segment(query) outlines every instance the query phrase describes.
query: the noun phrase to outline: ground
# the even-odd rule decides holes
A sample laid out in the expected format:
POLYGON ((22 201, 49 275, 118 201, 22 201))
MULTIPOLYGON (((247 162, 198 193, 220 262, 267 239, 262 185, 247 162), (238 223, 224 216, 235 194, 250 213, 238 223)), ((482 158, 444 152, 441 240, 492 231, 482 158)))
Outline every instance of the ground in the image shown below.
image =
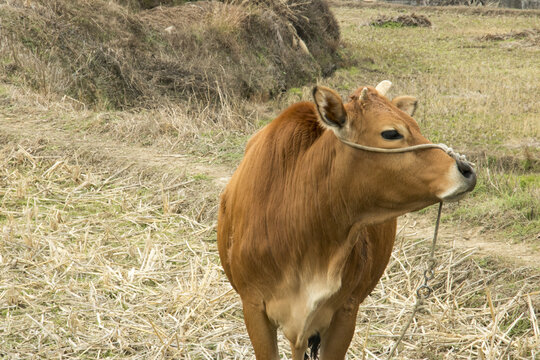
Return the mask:
MULTIPOLYGON (((90 109, 68 99, 58 99, 10 84, 0 83, 0 195, 0 318, 0 356, 7 358, 161 358, 216 359, 254 358, 243 322, 239 299, 228 283, 219 263, 215 240, 216 214, 219 194, 241 158, 246 139, 286 106, 309 96, 312 84, 288 91, 279 98, 265 103, 238 102, 215 109, 188 110, 185 104, 164 104, 153 109, 121 111, 90 109)), ((466 9, 413 9, 431 20, 431 28, 369 26, 376 17, 411 14, 412 8, 376 5, 362 7, 356 2, 334 2, 333 8, 342 29, 345 59, 351 62, 321 83, 336 89, 344 96, 358 86, 389 78, 394 82, 393 95, 408 94, 417 96, 421 104, 417 116, 425 136, 436 142, 446 142, 478 163, 479 183, 471 198, 444 207, 432 296, 420 310, 399 349, 397 359, 533 359, 540 356, 540 283, 538 138, 540 68, 533 60, 540 57, 538 17, 522 11, 476 13, 466 9)), ((361 306, 355 336, 348 355, 350 359, 384 359, 410 314, 429 250, 436 210, 432 208, 401 217, 395 250, 387 270, 373 294, 361 306)), ((290 356, 288 343, 280 337, 281 356, 290 356)))

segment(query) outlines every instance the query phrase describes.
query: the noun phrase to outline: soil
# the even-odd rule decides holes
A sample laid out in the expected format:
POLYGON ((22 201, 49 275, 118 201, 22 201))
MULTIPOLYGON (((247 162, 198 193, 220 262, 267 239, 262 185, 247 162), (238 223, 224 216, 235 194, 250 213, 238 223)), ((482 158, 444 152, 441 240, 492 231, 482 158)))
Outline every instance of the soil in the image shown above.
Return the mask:
MULTIPOLYGON (((504 241, 496 234, 487 231, 481 226, 470 226, 466 224, 459 225, 453 224, 446 224, 442 222, 439 229, 437 242, 437 246, 446 247, 458 247, 462 249, 472 249, 476 255, 495 257, 514 266, 525 266, 540 269, 540 265, 538 261, 540 255, 540 251, 534 248, 528 243, 521 242, 517 243, 504 241)), ((432 239, 433 235, 436 217, 435 211, 427 214, 409 213, 399 219, 399 228, 403 227, 403 234, 408 237, 423 239, 427 238, 432 239)))
POLYGON ((108 138, 102 134, 93 134, 85 132, 74 132, 62 130, 60 124, 56 124, 50 121, 32 117, 10 117, 0 113, 3 118, 0 130, 0 144, 11 140, 19 143, 23 146, 38 147, 43 147, 44 156, 61 155, 65 157, 76 159, 84 159, 86 163, 99 167, 102 171, 113 173, 117 177, 125 176, 136 173, 139 177, 143 176, 156 178, 166 173, 174 175, 190 175, 203 174, 214 180, 216 184, 222 186, 225 182, 222 178, 229 178, 233 170, 219 164, 205 165, 198 159, 189 155, 172 153, 161 148, 120 142, 115 139, 108 138))

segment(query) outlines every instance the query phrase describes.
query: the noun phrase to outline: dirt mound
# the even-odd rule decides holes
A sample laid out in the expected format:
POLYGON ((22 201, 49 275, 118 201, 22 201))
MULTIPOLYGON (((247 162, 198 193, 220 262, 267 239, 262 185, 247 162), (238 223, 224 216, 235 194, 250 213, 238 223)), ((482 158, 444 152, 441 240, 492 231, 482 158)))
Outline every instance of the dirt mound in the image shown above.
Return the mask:
POLYGON ((295 35, 300 39, 304 41, 311 54, 321 66, 322 76, 328 75, 335 70, 336 50, 339 44, 340 34, 339 26, 326 1, 322 0, 309 1, 297 0, 289 0, 285 2, 281 0, 256 0, 255 2, 270 9, 280 17, 287 19, 293 26, 295 35))
POLYGON ((123 5, 128 6, 133 9, 136 10, 144 9, 148 9, 160 6, 171 6, 180 5, 185 2, 190 0, 117 0, 117 2, 123 5))
POLYGON ((408 15, 402 15, 394 17, 390 17, 385 15, 379 17, 371 22, 370 25, 374 26, 383 27, 401 27, 405 26, 414 27, 431 27, 431 22, 427 17, 423 15, 418 15, 413 13, 408 15))
POLYGON ((435 6, 472 6, 474 7, 488 5, 492 5, 494 4, 485 0, 427 0, 424 5, 435 6))
MULTIPOLYGON (((276 0, 231 3, 198 1, 177 6, 155 7, 153 1, 133 0, 74 2, 67 0, 38 0, 30 3, 22 0, 16 0, 0 6, 0 58, 0 81, 27 86, 46 94, 69 97, 86 105, 110 108, 150 106, 165 99, 195 99, 219 103, 230 97, 270 97, 292 86, 297 86, 334 70, 338 59, 339 27, 323 0, 307 2, 290 0, 286 4, 276 0)), ((160 2, 173 6, 177 1, 160 2)))
POLYGON ((514 31, 506 33, 487 34, 481 37, 480 40, 489 41, 501 41, 516 40, 522 42, 527 45, 534 46, 540 46, 540 29, 529 29, 521 31, 514 31))

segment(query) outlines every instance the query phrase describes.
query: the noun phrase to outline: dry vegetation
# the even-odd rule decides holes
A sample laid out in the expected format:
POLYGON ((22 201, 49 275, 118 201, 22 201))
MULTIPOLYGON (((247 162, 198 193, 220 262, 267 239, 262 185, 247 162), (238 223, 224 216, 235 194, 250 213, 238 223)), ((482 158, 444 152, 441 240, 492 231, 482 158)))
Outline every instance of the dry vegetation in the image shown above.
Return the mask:
POLYGON ((148 107, 166 100, 190 100, 194 97, 208 103, 218 103, 222 97, 260 98, 266 99, 290 87, 312 81, 318 76, 330 74, 336 67, 339 30, 324 1, 301 2, 261 1, 256 4, 243 1, 218 2, 214 1, 189 2, 176 6, 149 8, 155 1, 55 0, 14 0, 0 5, 0 78, 5 82, 29 87, 53 98, 69 97, 86 106, 103 109, 138 107, 148 107))
POLYGON ((517 41, 526 46, 540 46, 540 28, 534 29, 528 29, 520 31, 512 31, 504 33, 492 33, 485 35, 481 37, 482 40, 491 41, 517 41))
POLYGON ((395 17, 381 16, 376 19, 372 21, 370 25, 374 26, 385 27, 396 27, 407 26, 416 27, 420 26, 423 27, 427 27, 431 26, 431 23, 427 17, 423 15, 418 15, 413 13, 409 15, 400 15, 395 17))
MULTIPOLYGON (((239 99, 217 86, 218 107, 193 97, 176 102, 161 94, 151 107, 119 110, 81 104, 82 98, 57 96, 58 89, 47 93, 30 81, 45 73, 43 84, 57 84, 48 77, 57 62, 44 62, 19 43, 3 41, 0 50, 5 71, 16 57, 26 64, 27 77, 20 72, 0 76, 0 359, 41 358, 89 359, 104 358, 254 359, 243 323, 240 302, 220 268, 215 241, 215 219, 219 193, 242 155, 246 139, 288 103, 309 97, 312 84, 289 91, 267 102, 239 99)), ((431 21, 432 27, 376 27, 369 23, 383 15, 391 19, 413 11, 409 7, 361 7, 355 6, 333 5, 346 47, 341 54, 348 62, 331 77, 320 81, 339 90, 344 96, 360 84, 374 84, 387 77, 395 83, 394 93, 416 95, 421 103, 417 116, 424 133, 435 142, 444 142, 473 157, 480 175, 478 187, 469 199, 444 208, 445 219, 438 250, 434 294, 417 315, 399 350, 398 359, 534 359, 540 357, 540 277, 538 239, 540 228, 539 109, 538 101, 540 70, 534 60, 540 57, 540 46, 532 40, 540 27, 539 20, 528 12, 502 11, 495 16, 435 9, 413 10, 431 21), (488 255, 473 246, 480 240, 493 245, 496 255, 488 255), (533 259, 525 263, 512 253, 520 249, 533 259)), ((361 307, 356 334, 349 352, 349 359, 384 359, 414 305, 414 293, 422 278, 434 214, 431 210, 402 218, 396 248, 381 283, 361 307)), ((178 10, 173 7, 140 13, 141 2, 129 1, 129 9, 115 5, 121 20, 148 17, 149 24, 178 10)), ((281 338, 282 356, 289 356, 288 343, 281 338)), ((71 70, 57 67, 59 79, 71 70)))

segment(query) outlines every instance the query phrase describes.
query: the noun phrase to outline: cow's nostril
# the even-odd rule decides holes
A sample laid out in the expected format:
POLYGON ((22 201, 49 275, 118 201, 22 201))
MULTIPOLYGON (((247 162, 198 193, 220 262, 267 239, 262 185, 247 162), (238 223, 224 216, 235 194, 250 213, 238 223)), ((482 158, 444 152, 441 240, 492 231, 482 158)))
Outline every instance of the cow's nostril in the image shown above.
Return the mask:
POLYGON ((474 171, 471 166, 464 162, 460 161, 457 161, 456 160, 458 169, 460 172, 465 178, 469 179, 474 176, 474 171))

